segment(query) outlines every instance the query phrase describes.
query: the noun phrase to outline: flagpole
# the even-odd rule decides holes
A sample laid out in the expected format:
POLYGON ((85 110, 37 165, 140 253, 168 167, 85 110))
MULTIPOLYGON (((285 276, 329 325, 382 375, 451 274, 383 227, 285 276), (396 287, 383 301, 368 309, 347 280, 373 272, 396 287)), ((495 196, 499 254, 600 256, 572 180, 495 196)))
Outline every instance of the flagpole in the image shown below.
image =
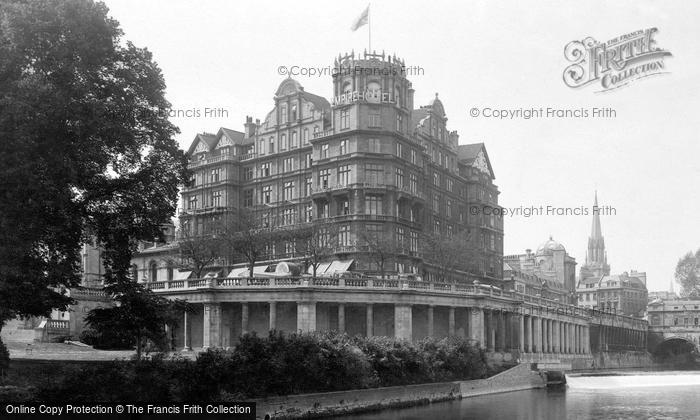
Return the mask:
POLYGON ((371 12, 370 8, 371 4, 370 2, 368 5, 368 38, 369 50, 370 54, 372 52, 371 47, 371 12))

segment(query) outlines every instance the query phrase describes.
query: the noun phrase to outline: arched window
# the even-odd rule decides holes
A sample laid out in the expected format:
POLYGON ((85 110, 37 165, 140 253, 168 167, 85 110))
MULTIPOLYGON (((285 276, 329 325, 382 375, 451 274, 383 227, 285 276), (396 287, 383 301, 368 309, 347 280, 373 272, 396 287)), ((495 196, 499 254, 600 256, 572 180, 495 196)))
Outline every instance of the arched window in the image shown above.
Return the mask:
POLYGON ((381 99, 381 85, 377 82, 371 82, 367 84, 367 88, 365 94, 365 99, 369 102, 378 103, 381 99))
POLYGON ((394 98, 393 98, 397 106, 401 107, 402 105, 401 100, 401 96, 399 84, 398 86, 397 84, 394 90, 394 98))
POLYGON ((294 122, 298 119, 297 109, 297 105, 292 105, 291 110, 291 121, 294 122))
POLYGON ((308 144, 309 142, 309 132, 308 128, 304 128, 302 136, 302 141, 304 145, 308 144))
POLYGON ((298 132, 294 131, 291 133, 290 148, 295 148, 298 146, 297 143, 297 133, 298 132))
POLYGON ((133 281, 138 281, 138 266, 135 264, 134 263, 131 267, 131 277, 133 281))
POLYGON ((280 151, 288 149, 287 148, 287 141, 286 134, 282 133, 280 137, 280 151))
POLYGON ((350 81, 346 81, 343 85, 342 95, 343 94, 349 95, 351 93, 352 89, 352 85, 350 81))
POLYGON ((167 279, 168 281, 172 281, 174 277, 174 272, 173 263, 172 261, 168 261, 167 266, 167 279))
POLYGON ((288 119, 288 115, 287 106, 286 104, 283 104, 280 109, 280 122, 283 124, 287 123, 288 119))
POLYGON ((154 260, 149 263, 149 275, 148 280, 151 282, 156 282, 157 280, 157 273, 158 269, 157 264, 154 260))

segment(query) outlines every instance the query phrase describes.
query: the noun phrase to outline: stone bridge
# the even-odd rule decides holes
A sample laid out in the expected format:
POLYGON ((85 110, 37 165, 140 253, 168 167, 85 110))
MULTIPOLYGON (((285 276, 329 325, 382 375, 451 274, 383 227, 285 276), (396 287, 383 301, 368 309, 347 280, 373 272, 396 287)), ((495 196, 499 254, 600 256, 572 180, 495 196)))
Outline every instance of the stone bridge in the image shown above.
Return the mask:
POLYGON ((700 326, 694 325, 689 325, 685 326, 649 326, 649 351, 657 355, 666 354, 700 353, 700 326))
POLYGON ((272 278, 224 278, 179 280, 147 283, 148 288, 167 297, 185 299, 199 309, 195 314, 183 314, 178 330, 174 332, 176 347, 185 348, 231 347, 242 333, 254 331, 265 336, 270 329, 286 331, 336 330, 350 334, 390 336, 407 340, 418 340, 425 337, 457 336, 471 339, 486 349, 492 357, 536 362, 590 357, 592 351, 617 350, 645 350, 647 321, 592 310, 488 286, 424 282, 410 280, 276 277, 272 278))

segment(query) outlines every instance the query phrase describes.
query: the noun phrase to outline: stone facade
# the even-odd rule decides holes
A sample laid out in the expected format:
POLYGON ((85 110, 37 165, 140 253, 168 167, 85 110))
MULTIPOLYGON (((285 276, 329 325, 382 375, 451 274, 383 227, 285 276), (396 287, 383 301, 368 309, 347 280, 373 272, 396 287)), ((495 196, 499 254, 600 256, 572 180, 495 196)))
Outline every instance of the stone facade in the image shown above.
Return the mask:
MULTIPOLYGON (((243 132, 222 128, 215 134, 197 134, 188 151, 193 178, 191 184, 183 189, 180 217, 182 228, 197 235, 211 232, 227 217, 242 208, 254 211, 262 226, 288 227, 321 219, 330 220, 340 231, 334 259, 352 262, 352 270, 375 276, 380 269, 369 255, 372 251, 362 238, 363 231, 391 240, 395 247, 385 271, 391 275, 412 274, 434 280, 437 269, 422 253, 421 234, 431 232, 443 235, 465 233, 469 238, 470 261, 466 271, 449 273, 451 281, 498 283, 502 276, 503 227, 501 218, 488 215, 490 211, 469 212, 470 207, 498 208, 498 190, 493 181, 495 177, 484 144, 458 145, 458 133, 448 130, 444 107, 437 96, 427 105, 414 109, 412 84, 400 72, 404 62, 395 57, 367 53, 361 56, 352 54, 336 58, 338 68, 361 69, 333 76, 333 101, 308 92, 295 80, 288 78, 281 83, 274 95, 274 106, 262 122, 248 117, 243 132)), ((292 244, 280 242, 270 247, 261 264, 301 259, 292 244)), ((242 261, 221 259, 219 267, 228 270, 242 261)), ((145 264, 140 255, 134 260, 138 271, 148 270, 145 264)), ((155 262, 160 267, 167 265, 167 255, 155 262)))
POLYGON ((575 303, 574 293, 575 289, 575 272, 576 260, 567 253, 564 246, 550 237, 549 240, 540 245, 534 254, 529 248, 525 254, 520 254, 504 256, 503 282, 507 288, 535 296, 539 295, 547 298, 569 303, 575 303))
POLYGON ((607 261, 607 255, 601 229, 599 212, 595 211, 598 207, 597 192, 594 200, 592 230, 589 238, 586 262, 581 268, 576 291, 579 306, 606 311, 610 311, 634 317, 644 317, 648 300, 648 293, 646 285, 646 272, 638 272, 634 270, 617 275, 610 275, 610 267, 607 261))

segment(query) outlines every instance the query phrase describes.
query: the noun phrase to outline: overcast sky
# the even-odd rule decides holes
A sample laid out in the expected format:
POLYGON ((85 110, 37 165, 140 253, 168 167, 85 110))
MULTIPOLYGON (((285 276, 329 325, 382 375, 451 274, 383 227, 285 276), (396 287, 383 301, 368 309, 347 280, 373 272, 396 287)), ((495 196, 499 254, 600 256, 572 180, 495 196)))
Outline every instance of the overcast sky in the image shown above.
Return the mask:
MULTIPOLYGON (((389 52, 422 69, 422 74, 409 75, 415 89, 415 106, 424 105, 438 92, 449 117, 448 128, 459 131, 461 144, 485 142, 501 193, 500 204, 506 208, 549 206, 567 208, 591 207, 596 188, 600 204, 613 206, 617 214, 600 217, 613 275, 633 269, 647 272, 649 290, 668 290, 677 260, 686 252, 700 248, 700 125, 697 113, 700 109, 700 4, 689 1, 570 1, 451 2, 436 1, 374 1, 370 14, 373 49, 389 52), (590 36, 601 42, 651 27, 658 27, 657 46, 674 54, 665 60, 667 74, 646 78, 610 92, 596 93, 599 87, 571 89, 561 81, 565 66, 564 45, 590 36), (615 118, 578 118, 500 119, 470 116, 470 109, 549 109, 612 108, 615 118)), ((168 99, 176 110, 200 110, 200 117, 172 119, 181 128, 180 145, 186 149, 198 131, 215 132, 222 126, 242 131, 246 114, 262 120, 272 107, 274 91, 285 76, 279 74, 279 66, 330 67, 338 53, 363 50, 368 44, 367 25, 352 33, 349 28, 368 2, 176 1, 107 0, 112 16, 120 22, 127 39, 152 51, 165 76, 168 99), (225 109, 225 119, 203 116, 206 107, 225 109)), ((536 248, 552 234, 583 265, 592 216, 506 216, 504 254, 513 254, 536 248)), ((331 77, 295 76, 307 91, 331 98, 331 77)))

